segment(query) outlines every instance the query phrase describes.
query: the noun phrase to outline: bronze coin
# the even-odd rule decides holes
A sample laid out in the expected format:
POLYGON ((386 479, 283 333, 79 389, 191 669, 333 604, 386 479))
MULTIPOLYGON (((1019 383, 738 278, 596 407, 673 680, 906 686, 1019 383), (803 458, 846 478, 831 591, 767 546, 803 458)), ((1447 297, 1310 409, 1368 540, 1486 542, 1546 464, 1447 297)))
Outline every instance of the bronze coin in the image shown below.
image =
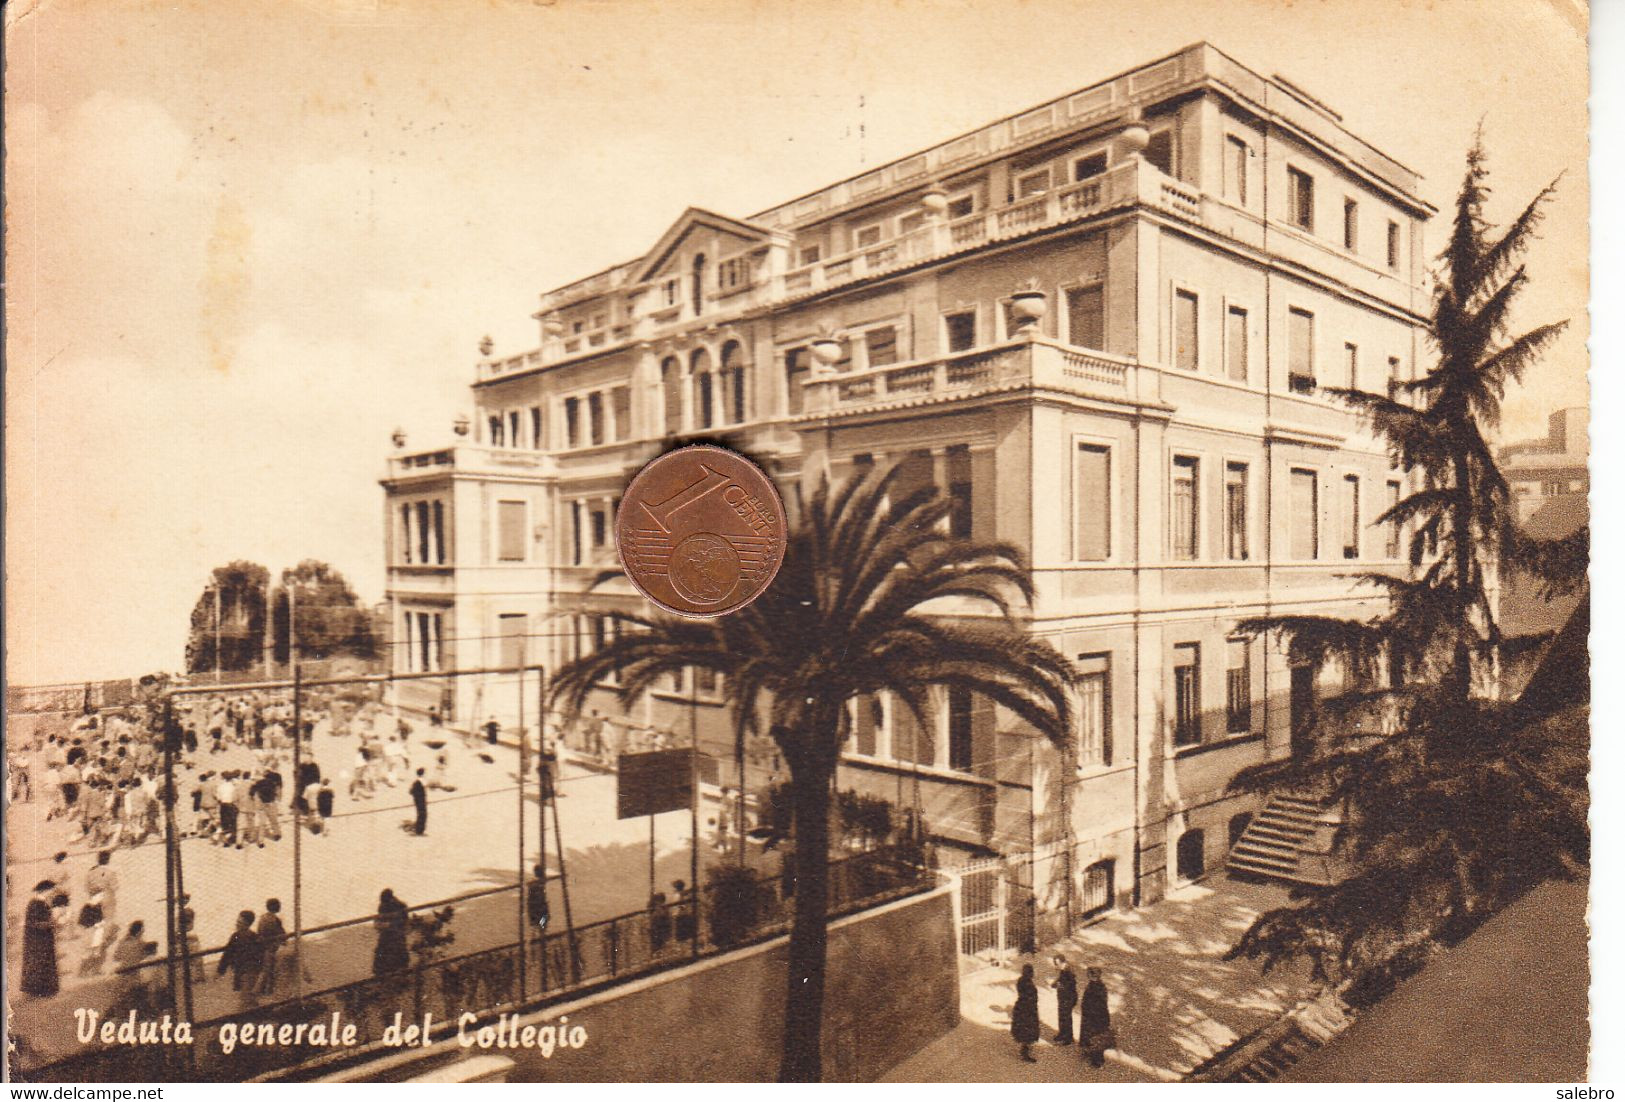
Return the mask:
POLYGON ((736 453, 711 445, 694 445, 670 452, 651 461, 636 474, 624 493, 617 520, 617 543, 623 569, 635 587, 657 606, 679 615, 708 618, 733 612, 753 601, 772 581, 782 564, 787 539, 783 504, 773 483, 756 464, 736 453))

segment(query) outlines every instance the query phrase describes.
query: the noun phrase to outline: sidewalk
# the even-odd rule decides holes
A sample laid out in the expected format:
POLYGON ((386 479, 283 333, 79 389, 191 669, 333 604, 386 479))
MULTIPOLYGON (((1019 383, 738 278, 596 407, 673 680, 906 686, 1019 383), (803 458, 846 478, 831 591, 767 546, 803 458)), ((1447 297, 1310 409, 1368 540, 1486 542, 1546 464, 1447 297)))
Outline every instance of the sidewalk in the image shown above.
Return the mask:
POLYGON ((977 968, 961 976, 961 1022, 955 1030, 887 1073, 887 1082, 1136 1082, 1177 1080, 1213 1053, 1274 1019, 1313 989, 1305 965, 1280 965, 1266 978, 1252 961, 1223 961, 1223 956, 1258 914, 1288 902, 1286 887, 1229 880, 1220 872, 1202 883, 1177 889, 1161 902, 1139 910, 1116 914, 1086 927, 1062 943, 1045 947, 1034 959, 1013 954, 1004 963, 977 968), (1083 987, 1086 966, 1100 966, 1111 997, 1113 1023, 1121 1048, 1109 1052, 1103 1069, 1091 1068, 1076 1048, 1053 1045, 1056 1010, 1051 959, 1058 951, 1069 957, 1083 987), (1009 1013, 1021 964, 1035 963, 1044 1040, 1032 1050, 1038 1063, 1024 1063, 1009 1033, 1009 1013))

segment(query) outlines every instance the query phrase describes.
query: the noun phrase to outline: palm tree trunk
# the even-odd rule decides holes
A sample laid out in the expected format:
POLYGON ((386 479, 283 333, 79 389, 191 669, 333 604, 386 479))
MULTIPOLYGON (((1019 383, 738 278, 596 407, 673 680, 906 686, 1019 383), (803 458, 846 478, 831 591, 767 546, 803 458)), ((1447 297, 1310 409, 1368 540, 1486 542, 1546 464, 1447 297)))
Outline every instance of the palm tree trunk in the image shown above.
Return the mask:
POLYGON ((821 1032, 826 958, 830 783, 829 770, 808 764, 799 775, 793 772, 795 901, 789 944, 785 1024, 779 1082, 817 1082, 821 1080, 821 1032))

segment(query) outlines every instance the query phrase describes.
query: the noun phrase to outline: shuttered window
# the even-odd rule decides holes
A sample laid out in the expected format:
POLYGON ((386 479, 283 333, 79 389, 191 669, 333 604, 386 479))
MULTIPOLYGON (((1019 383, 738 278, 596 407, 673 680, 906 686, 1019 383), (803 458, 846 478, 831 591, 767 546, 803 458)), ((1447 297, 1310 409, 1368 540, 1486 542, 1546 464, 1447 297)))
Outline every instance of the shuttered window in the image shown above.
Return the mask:
POLYGON ((1110 451, 1107 447, 1078 443, 1074 458, 1074 559, 1080 561, 1103 561, 1109 558, 1112 514, 1110 490, 1110 451))
POLYGON ((1290 476, 1290 542, 1292 558, 1306 560, 1318 558, 1319 544, 1318 517, 1318 475, 1312 470, 1292 469, 1290 476))
POLYGON ((519 562, 525 560, 525 521, 526 507, 524 501, 498 501, 498 560, 504 562, 519 562))
POLYGON ((1088 349, 1105 350, 1104 320, 1104 297, 1102 284, 1069 289, 1066 294, 1068 314, 1068 339, 1072 345, 1088 349))

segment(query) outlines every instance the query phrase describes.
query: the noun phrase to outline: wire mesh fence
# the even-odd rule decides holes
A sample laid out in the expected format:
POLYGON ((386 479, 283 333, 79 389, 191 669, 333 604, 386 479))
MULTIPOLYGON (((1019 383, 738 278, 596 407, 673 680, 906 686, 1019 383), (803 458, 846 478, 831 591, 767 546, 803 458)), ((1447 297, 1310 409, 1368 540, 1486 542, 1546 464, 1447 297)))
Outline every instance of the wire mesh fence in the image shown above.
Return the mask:
MULTIPOLYGON (((50 991, 24 989, 13 1015, 19 1076, 59 1080, 140 1078, 144 1061, 155 1061, 152 1077, 244 1079, 319 1056, 315 1046, 221 1047, 232 1031, 338 1012, 365 1038, 378 1038, 397 1012, 412 1020, 456 1006, 476 1013, 615 980, 784 929, 789 913, 783 882, 752 846, 753 883, 747 917, 713 897, 740 889, 694 888, 707 868, 746 861, 745 826, 734 761, 697 753, 692 787, 709 801, 657 822, 616 822, 612 771, 620 753, 693 744, 697 723, 633 724, 623 716, 571 725, 541 714, 541 668, 299 679, 294 683, 196 684, 132 697, 124 706, 83 711, 83 685, 65 715, 45 716, 20 749, 40 783, 18 813, 37 840, 28 854, 8 853, 8 874, 19 888, 38 882, 53 936, 50 991), (448 714, 407 701, 444 699, 457 678, 501 680, 513 686, 511 709, 500 722, 447 724, 448 714), (188 1046, 104 1044, 102 1029, 137 1020, 189 1022, 195 1039, 188 1046), (591 890, 572 896, 565 852, 591 890), (663 900, 655 887, 675 876, 686 878, 663 900)), ((877 851, 837 863, 832 873, 831 909, 846 909, 920 883, 914 866, 877 851)), ((743 778, 767 784, 771 766, 752 755, 743 778)))

